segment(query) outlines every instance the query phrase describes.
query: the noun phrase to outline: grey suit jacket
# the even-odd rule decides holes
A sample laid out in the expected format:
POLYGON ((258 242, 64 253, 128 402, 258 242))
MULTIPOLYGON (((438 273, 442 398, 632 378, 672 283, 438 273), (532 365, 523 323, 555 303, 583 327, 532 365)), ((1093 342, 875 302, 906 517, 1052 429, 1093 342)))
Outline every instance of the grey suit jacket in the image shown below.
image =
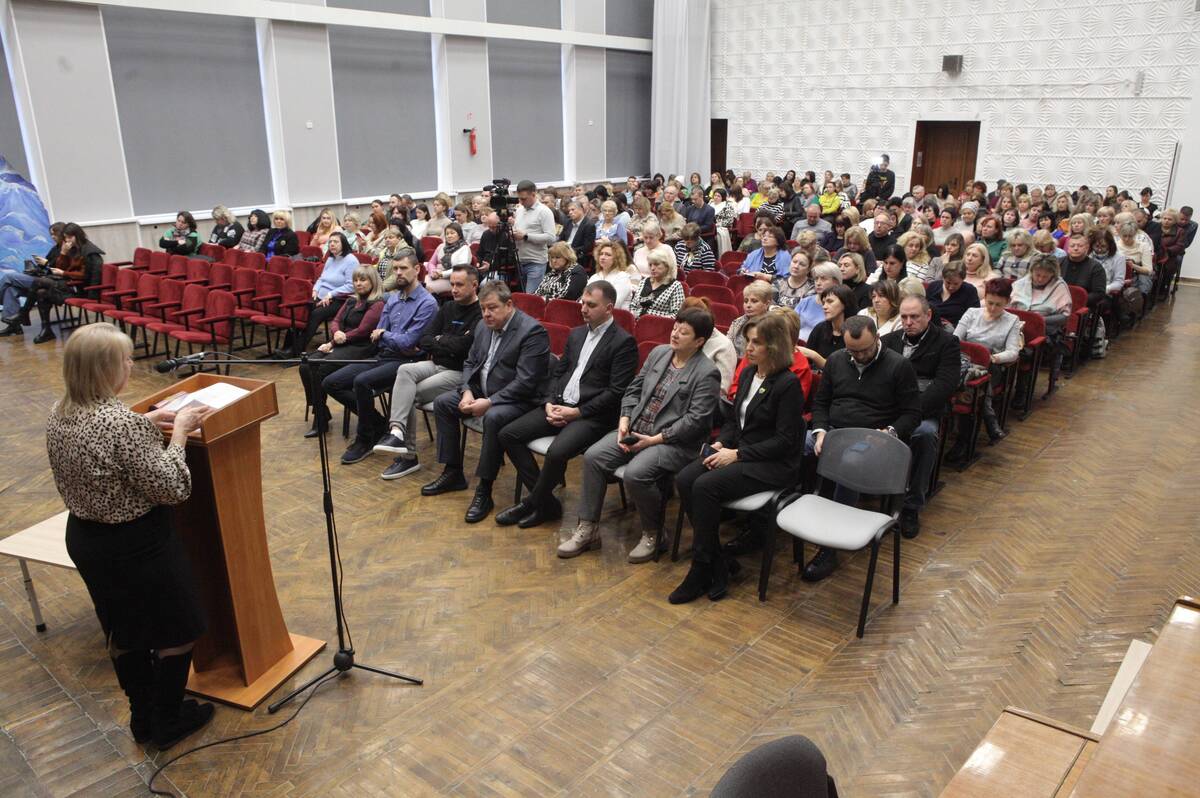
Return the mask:
POLYGON ((479 389, 484 388, 483 394, 494 404, 535 404, 543 392, 549 375, 549 336, 540 322, 515 308, 488 374, 488 385, 481 386, 482 371, 495 333, 482 320, 477 324, 472 345, 463 367, 461 389, 469 389, 479 398, 483 398, 479 389))
MULTIPOLYGON (((702 352, 697 352, 686 364, 680 377, 667 391, 666 399, 655 418, 652 428, 655 434, 661 433, 666 443, 678 445, 697 445, 707 437, 712 428, 712 415, 717 406, 720 390, 720 374, 714 363, 702 352)), ((629 417, 631 424, 635 422, 649 402, 656 387, 666 372, 672 359, 673 351, 669 345, 665 344, 657 347, 649 354, 642 368, 624 394, 621 405, 621 417, 629 417)))

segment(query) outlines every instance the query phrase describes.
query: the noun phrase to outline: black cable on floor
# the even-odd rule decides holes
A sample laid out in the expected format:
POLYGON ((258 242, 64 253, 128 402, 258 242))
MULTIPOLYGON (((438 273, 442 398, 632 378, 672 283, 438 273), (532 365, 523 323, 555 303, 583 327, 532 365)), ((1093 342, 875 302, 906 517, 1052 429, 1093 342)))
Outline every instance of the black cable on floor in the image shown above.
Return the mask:
POLYGON ((188 750, 171 758, 157 768, 151 777, 147 785, 149 790, 152 795, 175 798, 175 793, 155 789, 153 785, 158 776, 168 767, 183 758, 199 751, 226 743, 252 738, 273 732, 285 726, 296 718, 321 687, 341 674, 336 672, 331 674, 316 684, 292 715, 274 726, 264 729, 236 736, 213 741, 188 750))

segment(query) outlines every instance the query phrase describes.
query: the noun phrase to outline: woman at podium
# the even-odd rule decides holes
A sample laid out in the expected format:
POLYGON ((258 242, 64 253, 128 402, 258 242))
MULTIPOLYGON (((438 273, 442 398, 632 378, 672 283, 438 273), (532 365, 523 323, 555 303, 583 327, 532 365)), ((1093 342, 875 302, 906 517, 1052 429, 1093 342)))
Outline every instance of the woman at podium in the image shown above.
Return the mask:
POLYGON ((131 411, 116 398, 128 381, 132 367, 130 339, 110 323, 96 323, 77 330, 67 342, 63 356, 64 396, 52 409, 47 424, 47 448, 56 485, 69 511, 65 544, 92 599, 120 685, 130 701, 130 730, 136 742, 152 741, 162 751, 205 725, 213 716, 213 705, 184 699, 194 642, 206 628, 186 554, 173 525, 169 506, 186 500, 191 492, 191 476, 185 461, 184 446, 188 433, 198 428, 203 410, 191 407, 176 414, 161 410, 142 415, 131 411), (161 427, 172 427, 170 444, 164 449, 161 427))

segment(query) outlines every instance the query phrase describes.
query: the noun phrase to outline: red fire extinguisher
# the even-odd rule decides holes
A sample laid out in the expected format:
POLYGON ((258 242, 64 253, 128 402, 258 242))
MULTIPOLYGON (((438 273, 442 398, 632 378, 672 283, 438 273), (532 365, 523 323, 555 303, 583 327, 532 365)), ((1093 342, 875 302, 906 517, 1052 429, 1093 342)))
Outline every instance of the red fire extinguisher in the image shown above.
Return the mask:
POLYGON ((473 156, 477 155, 477 132, 476 128, 463 128, 463 133, 469 135, 469 146, 470 154, 473 156))

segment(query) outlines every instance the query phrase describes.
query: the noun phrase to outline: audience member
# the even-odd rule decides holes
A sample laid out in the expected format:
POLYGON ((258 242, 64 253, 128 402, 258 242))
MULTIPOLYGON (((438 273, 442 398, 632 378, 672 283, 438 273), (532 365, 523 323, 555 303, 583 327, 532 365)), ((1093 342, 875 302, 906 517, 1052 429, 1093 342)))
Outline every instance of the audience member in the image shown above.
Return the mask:
POLYGON ((634 295, 639 292, 643 277, 626 259, 626 250, 622 245, 609 241, 599 241, 594 248, 593 255, 595 270, 588 283, 603 280, 611 284, 616 292, 616 309, 629 311, 634 295))
POLYGON ((703 188, 699 186, 693 186, 690 190, 690 204, 684 208, 683 214, 685 219, 688 223, 697 225, 701 236, 710 237, 715 235, 715 209, 706 202, 706 196, 703 188))
POLYGON ((559 237, 559 242, 564 242, 575 252, 571 263, 578 263, 585 267, 591 264, 591 258, 596 238, 596 227, 593 221, 588 218, 584 201, 575 198, 570 201, 567 208, 568 219, 561 231, 559 237))
POLYGON ((442 474, 421 488, 422 495, 429 496, 467 489, 468 483, 463 470, 463 451, 460 445, 463 418, 478 418, 482 424, 482 439, 476 471, 478 483, 464 518, 466 523, 476 523, 487 517, 493 509, 492 486, 504 459, 499 431, 537 405, 549 373, 549 339, 545 328, 534 319, 515 307, 508 286, 498 281, 487 281, 478 293, 482 321, 477 325, 458 388, 444 393, 434 401, 437 435, 438 460, 444 467, 442 474))
MULTIPOLYGON (((642 229, 642 236, 643 244, 633 252, 632 261, 641 277, 648 278, 650 274, 648 257, 650 253, 658 251, 668 255, 672 262, 676 262, 675 250, 662 241, 663 231, 656 221, 645 225, 642 229)), ((623 246, 623 242, 616 242, 623 246)))
POLYGON ((571 558, 600 546, 599 520, 608 481, 617 468, 625 466, 623 483, 640 519, 641 539, 628 555, 630 563, 643 563, 653 559, 657 551, 664 518, 663 490, 666 482, 694 457, 697 448, 710 432, 721 383, 717 368, 701 351, 713 328, 712 316, 691 307, 679 313, 669 343, 654 348, 622 397, 617 430, 602 437, 585 452, 577 525, 570 537, 558 546, 558 557, 571 558))
POLYGON ((684 298, 683 283, 677 279, 677 271, 673 257, 659 251, 655 251, 649 255, 650 276, 642 280, 640 287, 631 300, 629 309, 635 319, 645 315, 662 316, 673 319, 678 313, 684 298))
POLYGON ((870 286, 867 279, 867 273, 863 258, 858 252, 844 252, 838 258, 837 262, 842 278, 842 284, 854 293, 856 303, 859 308, 864 308, 870 305, 870 286))
POLYGON ((1115 217, 1115 227, 1117 251, 1125 257, 1126 261, 1133 273, 1134 284, 1144 296, 1148 296, 1152 291, 1154 272, 1154 250, 1149 238, 1143 235, 1139 237, 1139 230, 1132 214, 1123 212, 1115 217))
POLYGON ((512 235, 516 242, 520 283, 525 293, 535 293, 547 267, 549 246, 557 240, 558 236, 553 216, 550 209, 538 202, 535 183, 523 179, 517 186, 518 203, 512 218, 512 235))
POLYGON ((231 249, 237 246, 244 233, 244 228, 233 213, 226 206, 218 205, 212 209, 212 217, 215 224, 208 243, 219 245, 227 249, 231 249))
POLYGON ((852 290, 843 284, 821 291, 820 297, 824 320, 813 328, 807 339, 806 345, 799 349, 808 359, 812 368, 818 370, 823 370, 829 357, 836 351, 844 348, 843 328, 846 320, 856 315, 858 311, 857 301, 852 290))
POLYGON ((872 285, 886 279, 890 279, 898 283, 908 276, 907 269, 907 256, 903 248, 897 244, 893 244, 886 249, 883 259, 879 261, 879 268, 867 278, 867 282, 872 285))
POLYGON ((716 263, 712 249, 701 235, 700 227, 696 223, 690 222, 682 228, 679 241, 675 244, 673 260, 685 272, 693 270, 716 271, 716 263))
POLYGON ((260 245, 260 250, 268 260, 275 256, 281 256, 292 257, 298 255, 300 247, 298 238, 291 228, 292 217, 290 212, 285 210, 276 210, 272 215, 272 226, 260 245))
POLYGON ((433 198, 431 205, 432 212, 424 231, 423 236, 436 237, 442 237, 445 227, 453 221, 448 215, 452 204, 448 195, 444 193, 440 193, 433 198))
POLYGON ((1070 233, 1067 242, 1067 258, 1062 261, 1062 278, 1069 286, 1073 285, 1083 288, 1087 293, 1087 304, 1090 309, 1098 310, 1105 304, 1107 296, 1107 277, 1102 266, 1090 256, 1090 238, 1084 233, 1070 233))
POLYGON ((728 336, 733 343, 737 355, 740 359, 744 355, 745 347, 745 341, 742 331, 743 326, 750 320, 758 320, 764 317, 772 305, 774 296, 774 287, 769 283, 756 281, 745 286, 743 290, 743 315, 736 318, 729 327, 728 336))
POLYGON ((638 352, 635 339, 612 318, 617 293, 609 283, 599 281, 589 284, 581 302, 583 324, 571 330, 563 355, 554 365, 550 378, 549 399, 506 425, 500 432, 500 443, 517 472, 517 477, 529 492, 525 499, 496 515, 496 523, 503 526, 515 524, 524 529, 562 518, 562 507, 551 491, 563 480, 569 460, 581 454, 612 429, 618 418, 622 397, 637 369, 638 352), (547 436, 554 436, 540 471, 527 445, 530 441, 547 436))
POLYGON ((825 247, 832 235, 833 229, 831 223, 821 217, 821 205, 805 204, 803 209, 804 217, 796 221, 791 231, 791 239, 798 241, 801 234, 806 231, 812 231, 816 236, 816 241, 819 246, 825 247))
POLYGON ((676 206, 673 202, 664 201, 658 208, 658 222, 663 234, 663 239, 668 245, 672 244, 677 240, 686 220, 678 211, 676 206))
MULTIPOLYGON (((416 205, 413 210, 413 215, 409 225, 415 237, 421 238, 428 234, 428 230, 431 214, 428 204, 421 203, 416 205)), ((372 214, 372 226, 375 226, 374 214, 372 214)))
POLYGON ((177 215, 173 226, 159 241, 159 247, 171 254, 189 256, 197 253, 200 245, 196 222, 192 214, 188 211, 180 211, 177 215))
MULTIPOLYGON (((734 378, 734 374, 738 359, 734 346, 730 338, 714 326, 713 331, 703 346, 702 351, 716 366, 720 374, 721 382, 721 396, 726 396, 734 378)), ((711 315, 712 311, 712 302, 708 297, 690 296, 684 299, 681 310, 692 308, 701 310, 711 315)))
POLYGON ((320 327, 337 316, 347 298, 357 293, 353 283, 353 277, 360 264, 357 259, 349 250, 349 244, 344 234, 338 232, 329 235, 329 255, 312 290, 307 321, 303 330, 291 332, 291 356, 297 357, 306 350, 309 343, 320 327))
POLYGON ((606 200, 601 205, 601 217, 596 223, 596 240, 600 239, 615 241, 627 246, 628 235, 625 223, 617 217, 618 209, 617 203, 612 200, 606 200))
POLYGON ((885 210, 877 210, 874 216, 874 222, 871 232, 867 234, 868 244, 877 261, 881 260, 886 257, 888 249, 897 242, 897 235, 893 230, 894 222, 890 214, 885 210))
POLYGON ((870 294, 870 305, 859 310, 859 315, 867 315, 876 324, 877 334, 882 337, 900 327, 899 306, 900 302, 899 287, 897 282, 889 278, 877 282, 869 286, 870 294))
POLYGON ((769 286, 774 281, 775 277, 786 273, 789 263, 790 256, 785 247, 786 240, 781 228, 772 224, 762 228, 760 232, 760 247, 750 252, 741 267, 740 272, 763 281, 769 286))
POLYGON ((323 208, 315 221, 309 242, 309 245, 321 248, 323 252, 327 250, 327 243, 331 235, 336 231, 337 227, 333 212, 328 208, 323 208))
POLYGON ((979 296, 975 286, 965 282, 965 272, 962 261, 947 263, 942 269, 941 278, 930 283, 926 291, 926 296, 934 312, 936 321, 953 329, 967 308, 979 307, 979 296))
MULTIPOLYGON (((954 335, 960 340, 979 344, 986 347, 991 354, 990 374, 993 384, 1004 384, 1003 368, 1015 365, 1020 354, 1022 326, 1019 317, 1006 311, 1012 296, 1012 285, 1006 278, 992 278, 986 282, 982 307, 968 309, 958 323, 954 335)), ((995 443, 1007 435, 1000 425, 993 403, 993 392, 985 389, 982 405, 985 427, 991 442, 995 443)), ((969 441, 971 420, 969 416, 959 416, 959 442, 969 441)), ((955 459, 965 457, 966 444, 963 444, 955 459)))
POLYGON ((246 229, 236 247, 237 250, 247 252, 262 252, 262 244, 271 229, 271 218, 266 212, 260 209, 254 209, 249 215, 246 229))
POLYGON ((451 222, 444 227, 442 232, 443 242, 438 245, 429 262, 425 279, 425 287, 431 294, 441 295, 450 292, 449 279, 454 266, 471 265, 473 257, 471 249, 464 237, 461 226, 456 222, 451 222))
POLYGON ((992 260, 989 248, 983 244, 978 242, 967 246, 962 262, 964 267, 964 281, 976 288, 977 293, 981 295, 985 284, 992 276, 992 260))
POLYGON ((578 302, 588 281, 588 276, 582 267, 577 264, 575 252, 569 244, 560 240, 551 246, 549 252, 549 269, 536 290, 536 294, 549 301, 553 299, 565 299, 578 302))
POLYGON ((1118 251, 1112 230, 1106 226, 1094 228, 1091 235, 1091 255, 1104 269, 1106 276, 1106 293, 1110 296, 1118 295, 1123 290, 1126 271, 1126 260, 1124 255, 1118 251))
POLYGON ((867 232, 860 227, 857 226, 846 231, 843 247, 833 254, 834 259, 840 259, 842 255, 848 252, 858 254, 862 258, 867 275, 876 270, 878 266, 875 256, 869 245, 867 232))
POLYGON ((810 337, 813 329, 825 319, 824 307, 821 295, 825 290, 841 285, 841 273, 838 267, 830 263, 824 263, 813 267, 812 271, 814 287, 813 293, 805 297, 798 302, 795 309, 800 325, 798 340, 805 341, 810 337))
POLYGON ((774 284, 775 294, 774 301, 776 305, 794 309, 802 299, 814 293, 816 289, 810 274, 811 262, 807 254, 802 250, 798 248, 793 250, 787 275, 776 277, 774 284))
POLYGON ((1028 231, 1023 228, 1015 228, 1006 234, 1007 248, 1002 254, 998 264, 998 271, 1004 276, 1014 280, 1025 276, 1028 270, 1030 259, 1033 252, 1032 237, 1028 231))
POLYGON ((1159 297, 1163 298, 1175 292, 1184 252, 1187 246, 1187 232, 1180 222, 1180 215, 1177 210, 1169 208, 1161 212, 1160 221, 1160 232, 1155 261, 1159 275, 1159 297))
POLYGON ((1058 258, 1048 253, 1040 252, 1031 257, 1028 274, 1014 282, 1010 306, 1017 309, 1035 312, 1044 317, 1050 357, 1050 391, 1054 390, 1063 357, 1062 333, 1073 306, 1069 285, 1061 278, 1058 258))

